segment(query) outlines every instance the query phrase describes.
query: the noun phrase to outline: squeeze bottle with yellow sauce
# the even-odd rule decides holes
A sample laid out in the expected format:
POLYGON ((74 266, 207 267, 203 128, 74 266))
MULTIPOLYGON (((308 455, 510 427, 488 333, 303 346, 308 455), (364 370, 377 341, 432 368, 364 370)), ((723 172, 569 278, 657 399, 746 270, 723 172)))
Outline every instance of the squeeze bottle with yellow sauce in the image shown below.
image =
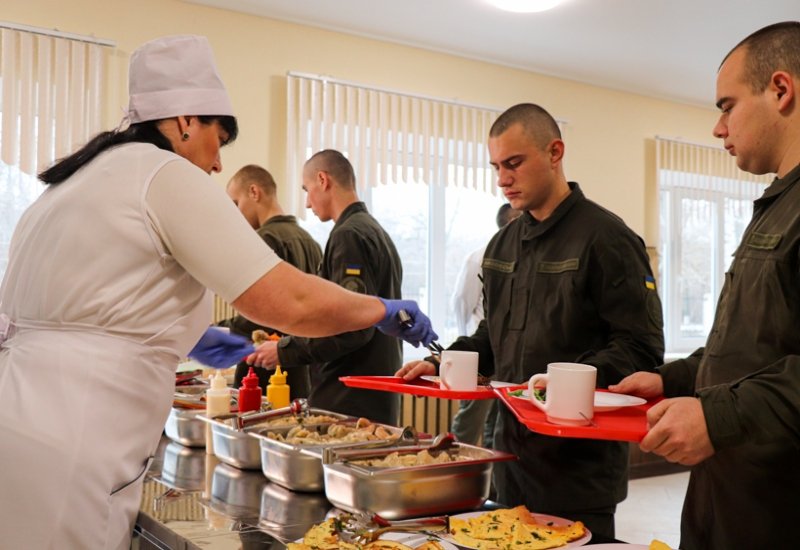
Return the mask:
POLYGON ((286 383, 286 373, 281 371, 280 365, 278 365, 274 374, 270 376, 267 388, 267 398, 273 409, 275 409, 289 406, 290 400, 290 387, 286 383))
MULTIPOLYGON (((207 417, 212 418, 223 414, 227 414, 231 412, 230 400, 231 396, 231 392, 227 385, 225 377, 218 370, 215 375, 210 379, 210 387, 206 392, 206 413, 207 417)), ((214 453, 213 449, 212 428, 211 424, 206 424, 206 451, 210 454, 214 453)))

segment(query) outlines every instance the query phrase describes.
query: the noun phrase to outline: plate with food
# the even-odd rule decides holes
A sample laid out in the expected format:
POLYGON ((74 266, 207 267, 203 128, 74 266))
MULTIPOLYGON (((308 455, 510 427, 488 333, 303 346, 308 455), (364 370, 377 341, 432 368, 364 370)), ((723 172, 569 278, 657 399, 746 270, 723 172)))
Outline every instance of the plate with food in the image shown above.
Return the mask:
MULTIPOLYGON (((621 408, 642 405, 647 403, 646 399, 624 394, 619 394, 606 391, 595 391, 594 398, 594 412, 607 412, 616 410, 621 408)), ((528 400, 530 395, 528 390, 518 390, 513 392, 509 392, 510 396, 528 400)), ((537 398, 542 399, 545 390, 536 388, 536 394, 537 398)))
POLYGON ((591 540, 591 533, 582 523, 543 514, 531 513, 524 505, 509 509, 501 509, 483 512, 472 512, 455 515, 450 517, 450 534, 443 539, 465 548, 485 550, 500 550, 508 548, 523 548, 533 550, 543 550, 553 548, 565 548, 582 546, 591 540))
POLYGON ((303 538, 287 545, 287 550, 311 550, 328 549, 351 550, 459 550, 451 543, 440 539, 434 536, 420 533, 383 533, 378 540, 368 543, 349 543, 341 540, 336 529, 336 518, 332 517, 321 523, 317 524, 310 528, 303 538))

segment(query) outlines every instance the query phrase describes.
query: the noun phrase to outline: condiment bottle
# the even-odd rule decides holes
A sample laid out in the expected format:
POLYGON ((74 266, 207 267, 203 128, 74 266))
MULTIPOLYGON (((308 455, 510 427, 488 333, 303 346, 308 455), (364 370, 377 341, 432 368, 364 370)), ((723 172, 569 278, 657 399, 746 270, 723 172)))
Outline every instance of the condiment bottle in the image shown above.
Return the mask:
POLYGON ((290 400, 290 387, 286 383, 286 373, 281 371, 279 364, 274 374, 270 376, 267 388, 267 399, 274 409, 285 407, 289 406, 290 400))
POLYGON ((262 391, 259 385, 259 381, 258 377, 254 371, 253 367, 250 367, 247 375, 242 378, 242 384, 239 389, 238 398, 238 409, 240 413, 260 410, 261 404, 262 391))
MULTIPOLYGON (((231 392, 227 385, 225 377, 218 370, 215 375, 210 379, 210 387, 206 392, 206 411, 207 417, 212 418, 221 415, 230 413, 231 408, 230 403, 231 392)), ((211 424, 207 424, 206 429, 206 449, 207 453, 213 453, 213 445, 211 424)))

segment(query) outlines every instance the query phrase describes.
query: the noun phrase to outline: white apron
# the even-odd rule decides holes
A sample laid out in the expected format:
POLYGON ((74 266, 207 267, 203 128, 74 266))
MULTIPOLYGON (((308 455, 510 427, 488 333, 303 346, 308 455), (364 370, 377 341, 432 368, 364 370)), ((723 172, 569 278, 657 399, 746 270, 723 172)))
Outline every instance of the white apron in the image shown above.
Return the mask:
POLYGON ((204 287, 186 273, 164 249, 146 217, 144 199, 153 172, 176 157, 150 146, 132 145, 104 154, 67 181, 45 192, 20 221, 12 242, 11 262, 0 295, 0 311, 10 322, 4 343, 0 330, 0 547, 12 549, 105 549, 128 548, 141 496, 143 476, 160 437, 171 404, 176 363, 193 346, 210 320, 210 303, 204 287))

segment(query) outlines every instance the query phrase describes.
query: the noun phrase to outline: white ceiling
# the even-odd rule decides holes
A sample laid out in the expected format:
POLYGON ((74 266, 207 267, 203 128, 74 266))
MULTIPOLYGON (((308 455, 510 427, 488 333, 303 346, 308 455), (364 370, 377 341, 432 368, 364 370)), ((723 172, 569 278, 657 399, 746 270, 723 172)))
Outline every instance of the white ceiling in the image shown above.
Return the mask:
POLYGON ((485 0, 188 0, 191 2, 449 53, 620 90, 713 108, 715 74, 719 63, 730 48, 751 32, 769 23, 800 18, 800 0, 569 0, 563 5, 548 12, 529 14, 503 12, 489 6, 485 0))

